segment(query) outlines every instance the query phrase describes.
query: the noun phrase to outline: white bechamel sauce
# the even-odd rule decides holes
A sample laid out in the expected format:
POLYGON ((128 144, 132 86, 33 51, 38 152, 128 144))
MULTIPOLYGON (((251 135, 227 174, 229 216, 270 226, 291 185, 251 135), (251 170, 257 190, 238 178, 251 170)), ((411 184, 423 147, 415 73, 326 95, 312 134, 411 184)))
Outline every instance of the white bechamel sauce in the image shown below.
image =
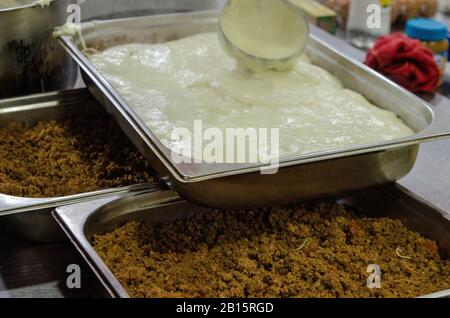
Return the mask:
POLYGON ((222 51, 216 34, 200 34, 176 41, 160 44, 130 44, 114 47, 90 56, 91 61, 155 134, 163 144, 172 149, 179 149, 170 136, 174 127, 193 129, 194 120, 203 119, 203 128, 215 127, 221 129, 225 136, 225 128, 280 128, 280 155, 295 155, 389 140, 410 135, 414 133, 395 113, 374 106, 358 93, 345 89, 339 80, 325 70, 312 64, 305 55, 300 58, 291 72, 279 72, 269 71, 258 73, 247 72, 236 67, 236 62, 222 51))
POLYGON ((55 0, 36 0, 35 3, 35 4, 40 6, 43 7, 50 6, 51 2, 55 0))

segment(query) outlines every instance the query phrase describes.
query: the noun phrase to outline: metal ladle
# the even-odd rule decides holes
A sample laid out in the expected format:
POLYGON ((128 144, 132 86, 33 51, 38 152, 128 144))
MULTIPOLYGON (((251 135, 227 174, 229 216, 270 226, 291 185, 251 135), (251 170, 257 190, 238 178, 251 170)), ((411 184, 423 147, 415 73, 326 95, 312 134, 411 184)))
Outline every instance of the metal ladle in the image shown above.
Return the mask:
POLYGON ((301 9, 289 0, 228 0, 221 13, 219 23, 219 38, 223 48, 226 53, 237 60, 239 64, 244 66, 254 72, 269 70, 283 71, 292 67, 293 63, 303 52, 306 46, 309 33, 308 23, 301 9))

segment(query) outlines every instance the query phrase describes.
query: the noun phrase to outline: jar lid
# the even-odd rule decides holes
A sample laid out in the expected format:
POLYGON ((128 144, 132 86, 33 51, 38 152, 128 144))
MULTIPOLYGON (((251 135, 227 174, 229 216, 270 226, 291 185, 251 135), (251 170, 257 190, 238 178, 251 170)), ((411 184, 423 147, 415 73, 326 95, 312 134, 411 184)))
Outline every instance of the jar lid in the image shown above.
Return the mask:
POLYGON ((432 19, 418 18, 416 19, 411 19, 407 21, 406 28, 406 33, 409 37, 426 41, 440 41, 446 39, 447 35, 447 26, 443 23, 432 19))

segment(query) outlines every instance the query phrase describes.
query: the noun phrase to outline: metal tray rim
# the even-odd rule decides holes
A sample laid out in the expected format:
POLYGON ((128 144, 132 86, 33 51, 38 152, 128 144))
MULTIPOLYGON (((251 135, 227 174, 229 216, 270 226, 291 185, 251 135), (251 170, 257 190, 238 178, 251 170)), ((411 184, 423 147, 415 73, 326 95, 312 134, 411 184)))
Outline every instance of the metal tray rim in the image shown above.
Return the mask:
POLYGON ((186 202, 182 199, 174 192, 170 190, 162 191, 143 191, 137 192, 124 196, 116 196, 105 198, 68 206, 61 206, 52 211, 52 215, 58 224, 63 230, 73 244, 97 276, 110 295, 115 298, 130 298, 127 292, 97 253, 92 246, 89 241, 85 236, 84 229, 84 225, 93 213, 101 208, 122 200, 145 194, 153 197, 162 196, 162 198, 155 198, 155 202, 169 203, 186 202), (77 209, 77 217, 75 220, 68 215, 72 209, 77 209))
MULTIPOLYGON (((52 215, 58 224, 63 230, 80 253, 87 262, 112 297, 126 298, 130 297, 124 288, 94 249, 85 235, 84 227, 89 218, 99 210, 122 200, 141 195, 148 195, 154 198, 147 207, 154 205, 158 205, 182 203, 187 201, 178 196, 178 194, 170 190, 156 191, 149 193, 144 191, 124 197, 119 196, 87 202, 70 206, 57 207, 52 213, 52 215), (77 212, 76 218, 71 216, 75 209, 77 212)), ((412 197, 413 199, 426 205, 444 215, 441 209, 440 209, 398 184, 395 186, 401 191, 412 197)), ((446 289, 429 294, 419 296, 415 298, 450 298, 450 289, 446 289)))
POLYGON ((115 188, 106 189, 60 197, 46 198, 34 198, 18 197, 0 194, 0 199, 11 202, 11 206, 0 206, 0 217, 26 212, 28 212, 45 209, 54 208, 58 206, 63 206, 98 199, 96 198, 108 197, 122 193, 134 192, 146 189, 148 190, 161 189, 161 186, 157 183, 142 183, 144 184, 139 184, 115 188))
MULTIPOLYGON (((137 191, 145 189, 153 190, 162 188, 160 182, 156 181, 152 183, 144 183, 114 188, 110 188, 94 191, 75 194, 66 196, 35 198, 15 196, 0 193, 0 217, 25 212, 54 208, 60 205, 65 205, 83 202, 98 198, 110 196, 116 194, 137 191)), ((33 104, 33 109, 40 107, 59 107, 60 104, 79 102, 88 99, 93 99, 93 97, 86 88, 53 92, 41 94, 35 94, 27 96, 8 98, 0 101, 0 114, 10 111, 12 112, 28 110, 26 105, 33 104), (59 103, 54 105, 49 106, 49 103, 59 103)))

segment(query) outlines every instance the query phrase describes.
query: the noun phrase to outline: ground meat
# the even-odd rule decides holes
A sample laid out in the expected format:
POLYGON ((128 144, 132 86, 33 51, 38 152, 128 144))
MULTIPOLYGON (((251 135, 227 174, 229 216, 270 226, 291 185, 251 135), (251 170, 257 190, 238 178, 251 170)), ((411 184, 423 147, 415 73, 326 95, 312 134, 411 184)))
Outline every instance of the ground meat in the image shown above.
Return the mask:
POLYGON ((110 119, 88 119, 80 117, 61 122, 54 121, 40 122, 31 127, 17 123, 10 124, 5 127, 0 128, 0 193, 17 196, 28 197, 49 197, 62 196, 142 183, 150 182, 155 180, 154 173, 147 162, 124 135, 118 126, 110 119))
POLYGON ((356 215, 349 209, 340 205, 319 204, 313 210, 295 205, 244 211, 215 211, 197 215, 188 220, 152 227, 143 223, 131 222, 107 234, 93 236, 93 246, 117 278, 132 297, 412 297, 450 288, 450 263, 439 256, 436 243, 408 230, 400 221, 386 218, 363 218, 356 215), (367 268, 369 264, 378 264, 381 269, 381 289, 369 289, 366 285, 369 274, 367 268), (402 255, 397 253, 400 248, 402 255))

